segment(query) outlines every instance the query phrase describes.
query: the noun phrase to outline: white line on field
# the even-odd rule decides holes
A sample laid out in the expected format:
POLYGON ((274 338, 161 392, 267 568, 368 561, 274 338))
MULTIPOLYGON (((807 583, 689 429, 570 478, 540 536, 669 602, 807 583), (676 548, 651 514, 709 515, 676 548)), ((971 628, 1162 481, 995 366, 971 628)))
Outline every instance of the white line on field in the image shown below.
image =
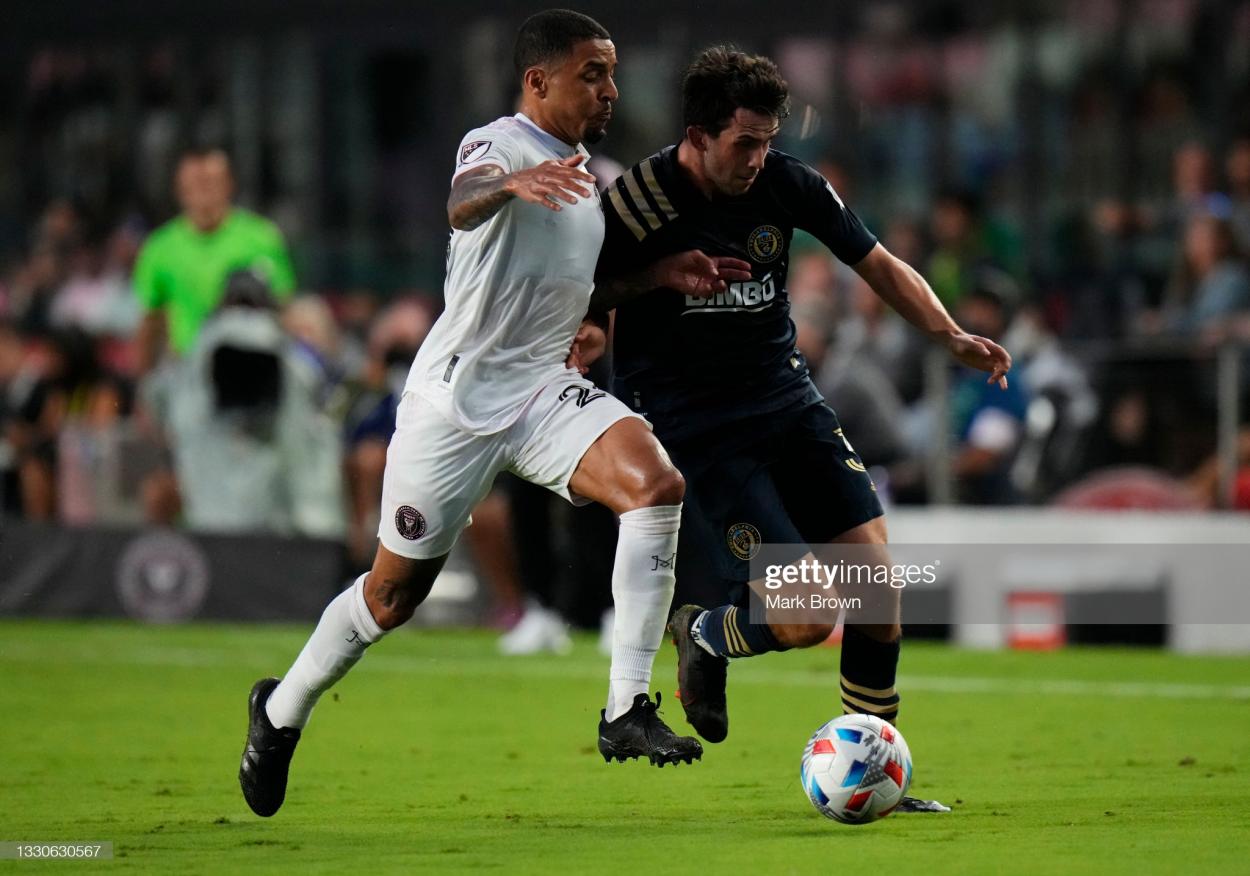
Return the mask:
MULTIPOLYGON (((900 689, 962 695, 1086 696, 1124 698, 1250 700, 1250 686, 1237 686, 1181 683, 915 675, 903 675, 897 679, 900 689)), ((362 662, 358 671, 431 676, 503 676, 562 679, 601 679, 605 673, 605 660, 596 656, 592 661, 573 657, 556 663, 552 658, 502 658, 486 654, 459 654, 441 658, 421 658, 375 652, 362 662)), ((272 655, 250 650, 155 646, 136 649, 69 648, 53 653, 0 649, 0 661, 94 665, 130 665, 180 667, 254 667, 272 655)), ((828 672, 773 669, 735 662, 730 684, 759 685, 833 689, 837 678, 832 661, 828 672)), ((275 650, 272 670, 279 673, 294 653, 279 655, 275 650)))

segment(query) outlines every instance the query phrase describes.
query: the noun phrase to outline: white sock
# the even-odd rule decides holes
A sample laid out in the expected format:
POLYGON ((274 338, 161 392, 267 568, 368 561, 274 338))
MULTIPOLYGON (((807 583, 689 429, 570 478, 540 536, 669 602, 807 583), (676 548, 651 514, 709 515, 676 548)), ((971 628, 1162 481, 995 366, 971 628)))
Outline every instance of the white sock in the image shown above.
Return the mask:
POLYGON ((351 586, 329 603, 312 635, 283 679, 270 696, 266 704, 266 713, 274 727, 303 728, 320 696, 347 673, 363 655, 367 647, 382 637, 386 632, 378 626, 367 605, 364 596, 365 575, 361 575, 351 586))
POLYGON ((636 694, 648 692, 654 659, 662 639, 675 588, 675 563, 681 508, 681 504, 637 509, 621 515, 612 582, 615 609, 608 702, 605 710, 607 720, 612 721, 631 709, 636 694))

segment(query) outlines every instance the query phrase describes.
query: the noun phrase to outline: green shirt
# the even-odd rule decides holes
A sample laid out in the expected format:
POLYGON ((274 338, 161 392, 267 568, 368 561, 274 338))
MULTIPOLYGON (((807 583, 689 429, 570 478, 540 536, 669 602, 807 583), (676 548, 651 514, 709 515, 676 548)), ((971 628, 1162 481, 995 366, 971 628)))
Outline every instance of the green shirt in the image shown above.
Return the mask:
POLYGON ((276 298, 288 298, 295 287, 294 272, 280 231, 272 222, 247 210, 235 207, 216 230, 203 234, 182 215, 168 222, 149 235, 138 257, 133 282, 137 297, 145 309, 165 308, 167 314, 171 347, 180 355, 185 355, 192 345, 202 323, 217 307, 223 295, 226 278, 235 270, 251 268, 266 277, 276 298))

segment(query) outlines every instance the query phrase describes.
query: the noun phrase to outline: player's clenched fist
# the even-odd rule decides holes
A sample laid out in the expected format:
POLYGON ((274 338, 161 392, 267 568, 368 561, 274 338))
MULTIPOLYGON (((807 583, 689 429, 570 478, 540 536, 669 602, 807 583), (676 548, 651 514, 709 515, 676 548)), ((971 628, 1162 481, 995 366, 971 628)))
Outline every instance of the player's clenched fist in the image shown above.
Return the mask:
POLYGON ((579 153, 564 159, 545 161, 538 165, 508 174, 503 189, 515 197, 531 203, 539 204, 557 212, 563 209, 559 201, 576 204, 578 197, 586 198, 591 196, 595 185, 595 177, 581 168, 584 156, 579 153))

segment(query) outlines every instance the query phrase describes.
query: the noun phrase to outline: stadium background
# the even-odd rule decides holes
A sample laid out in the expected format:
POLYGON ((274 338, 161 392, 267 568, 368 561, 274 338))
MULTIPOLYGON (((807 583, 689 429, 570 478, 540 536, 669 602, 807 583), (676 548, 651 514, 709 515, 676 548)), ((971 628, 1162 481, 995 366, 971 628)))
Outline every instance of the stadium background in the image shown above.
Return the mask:
MULTIPOLYGON (((376 412, 440 306, 448 158, 463 130, 508 110, 516 94, 509 62, 511 33, 526 7, 507 3, 449 12, 441 5, 371 2, 332 17, 321 3, 124 4, 11 5, 0 74, 0 283, 3 497, 11 567, 32 575, 31 562, 70 538, 83 594, 59 601, 10 594, 0 611, 93 614, 119 607, 85 571, 120 562, 136 526, 162 524, 222 536, 307 536, 348 546, 340 563, 320 562, 326 589, 370 556, 380 461, 376 412), (129 287, 135 257, 148 232, 177 213, 172 181, 179 152, 190 144, 225 147, 231 159, 239 203, 277 222, 296 265, 298 296, 281 317, 314 432, 326 454, 261 439, 234 458, 206 455, 159 415, 165 395, 136 352, 140 310, 129 287), (285 467, 294 510, 255 502, 225 475, 249 470, 248 455, 285 467), (209 486, 169 483, 170 453, 195 456, 209 486)), ((1250 509, 1250 433, 1245 428, 1244 346, 1250 335, 1250 3, 1100 0, 1076 3, 887 3, 818 12, 799 4, 717 6, 713 27, 700 6, 595 7, 619 39, 622 94, 600 175, 678 138, 678 71, 696 47, 717 39, 773 54, 792 84, 794 109, 778 144, 819 167, 892 250, 921 269, 957 318, 1007 344, 1018 362, 1010 402, 988 399, 875 301, 862 282, 809 241, 797 244, 790 281, 801 344, 887 500, 900 510, 982 506, 1194 512, 1250 509)), ((601 517, 597 537, 561 540, 566 509, 504 489, 481 512, 459 583, 438 593, 462 604, 451 616, 512 623, 535 576, 562 580, 551 601, 577 624, 591 626, 604 601, 605 564, 577 554, 606 551, 601 517), (529 546, 550 541, 537 561, 529 546)), ((208 608, 209 616, 306 615, 279 587, 263 610, 208 608)), ((1202 532, 1201 517, 1182 516, 1179 532, 1202 532)), ((1103 540, 1131 531, 1121 516, 1103 540)), ((209 561, 218 596, 227 576, 209 561)), ((240 594, 262 586, 243 572, 240 594)))
MULTIPOLYGON (((866 831, 839 829, 810 812, 795 779, 803 741, 836 710, 835 652, 824 648, 734 663, 729 687, 734 734, 692 770, 603 769, 591 741, 607 665, 594 639, 607 602, 613 521, 505 483, 481 508, 413 630, 391 636, 317 708, 282 816, 263 822, 248 815, 234 780, 248 686, 288 665, 322 606, 369 559, 388 394, 440 306, 447 180, 461 133, 511 109, 510 37, 531 4, 313 0, 10 2, 0 17, 0 840, 112 840, 119 867, 162 872, 447 871, 506 866, 513 872, 721 869, 817 873, 873 861, 907 873, 1234 871, 1244 865, 1250 605, 1242 583, 1250 534, 1250 361, 1250 3, 1245 0, 1080 0, 1076 2, 670 3, 578 4, 613 31, 621 58, 619 111, 598 153, 627 164, 678 138, 678 70, 697 48, 723 40, 774 56, 791 83, 795 108, 778 145, 817 165, 890 247, 922 270, 959 318, 1001 338, 1016 357, 1014 406, 980 432, 965 378, 913 338, 820 249, 800 242, 790 274, 802 344, 889 504, 894 541, 953 546, 969 563, 947 590, 910 594, 929 616, 909 626, 901 666, 902 724, 917 762, 917 790, 956 807, 948 820, 894 817, 866 831), (163 404, 219 392, 206 375, 144 366, 131 271, 148 233, 175 215, 174 162, 188 143, 227 149, 242 205, 278 223, 293 257, 298 293, 280 314, 253 309, 248 324, 268 324, 305 441, 216 431, 235 419, 163 419, 163 404), (500 635, 539 604, 586 630, 536 657, 500 656, 500 635), (1111 544, 1112 562, 1085 563, 1075 545, 1111 544), (1007 564, 984 544, 1026 546, 1007 564), (188 457, 196 484, 170 475, 188 457)), ((672 654, 663 650, 655 675, 672 723, 672 654)))

